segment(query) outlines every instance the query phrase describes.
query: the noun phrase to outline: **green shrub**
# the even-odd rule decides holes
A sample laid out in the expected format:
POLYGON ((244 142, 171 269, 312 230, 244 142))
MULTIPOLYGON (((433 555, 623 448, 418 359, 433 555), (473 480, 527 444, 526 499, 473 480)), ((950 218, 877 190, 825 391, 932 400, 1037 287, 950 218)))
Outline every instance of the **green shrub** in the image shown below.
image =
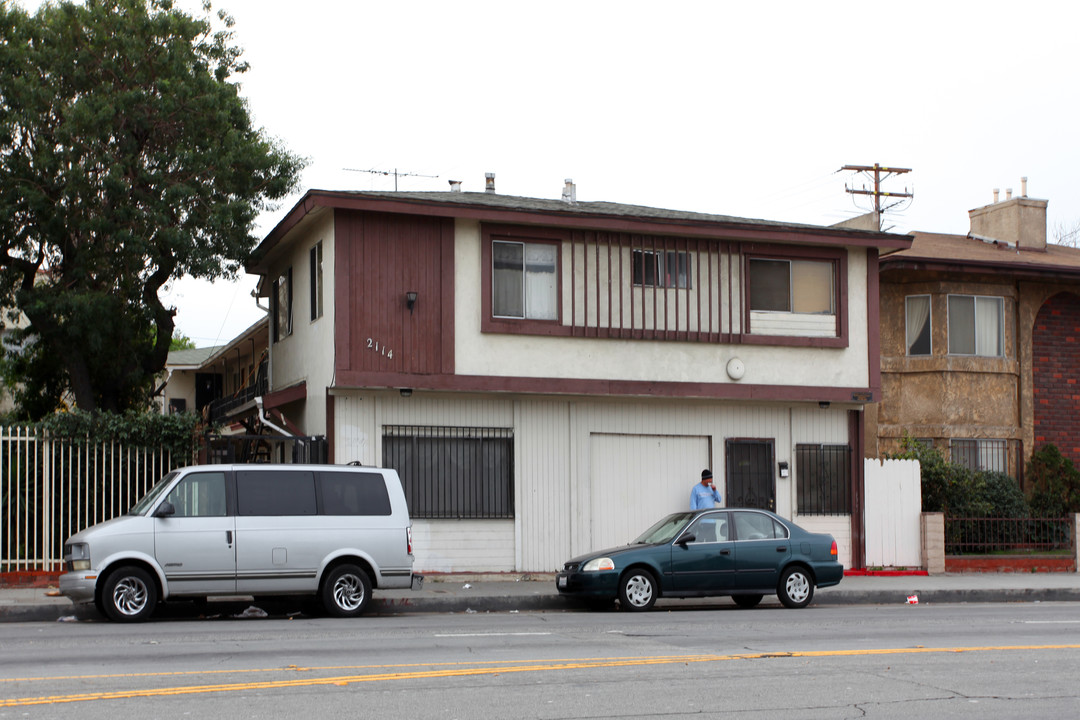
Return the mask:
POLYGON ((990 513, 987 517, 1013 518, 1027 518, 1030 512, 1027 500, 1017 481, 1006 473, 991 471, 979 472, 984 484, 985 498, 990 507, 990 513))
POLYGON ((1032 515, 1036 517, 1060 518, 1080 511, 1080 472, 1074 466, 1071 460, 1063 456, 1054 444, 1046 444, 1036 450, 1029 461, 1026 470, 1026 475, 1031 488, 1028 500, 1032 515))
POLYGON ((923 512, 942 512, 951 517, 991 517, 993 507, 987 497, 986 482, 981 474, 973 472, 962 466, 949 462, 939 450, 921 443, 905 435, 902 441, 902 451, 889 456, 896 459, 914 459, 920 462, 921 474, 922 506, 923 512))

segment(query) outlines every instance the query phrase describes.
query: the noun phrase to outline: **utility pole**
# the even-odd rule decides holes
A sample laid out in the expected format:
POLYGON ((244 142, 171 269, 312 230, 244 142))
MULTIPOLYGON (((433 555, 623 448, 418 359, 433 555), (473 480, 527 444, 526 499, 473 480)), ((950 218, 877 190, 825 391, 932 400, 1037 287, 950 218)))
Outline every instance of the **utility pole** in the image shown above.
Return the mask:
POLYGON ((425 175, 408 172, 399 172, 396 168, 392 171, 379 170, 375 169, 360 169, 342 168, 346 171, 359 172, 388 176, 392 175, 394 178, 394 190, 398 192, 398 178, 410 176, 428 178, 437 178, 440 176, 425 175))
POLYGON ((881 183, 893 175, 899 175, 911 172, 911 168, 895 168, 885 167, 876 163, 872 166, 845 165, 841 170, 860 172, 872 177, 873 183, 873 190, 867 189, 865 185, 860 189, 849 188, 845 183, 845 192, 854 195, 871 195, 874 200, 874 210, 878 215, 879 228, 881 223, 882 213, 900 204, 905 199, 913 198, 913 193, 908 193, 906 187, 903 193, 881 191, 881 183), (882 197, 891 198, 900 198, 895 202, 882 206, 882 197))

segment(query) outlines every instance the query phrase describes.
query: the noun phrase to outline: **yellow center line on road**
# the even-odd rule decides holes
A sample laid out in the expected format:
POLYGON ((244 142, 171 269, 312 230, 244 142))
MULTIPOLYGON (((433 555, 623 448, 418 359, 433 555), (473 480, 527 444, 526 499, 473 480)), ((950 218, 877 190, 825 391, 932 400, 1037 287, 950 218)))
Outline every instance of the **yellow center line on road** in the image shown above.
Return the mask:
MULTIPOLYGON (((32 697, 0 699, 0 707, 15 707, 108 700, 320 686, 346 686, 353 683, 444 678, 529 672, 592 669, 672 664, 764 659, 918 654, 923 653, 969 653, 1007 651, 1080 649, 1080 644, 1063 645, 1036 645, 929 648, 925 647, 777 652, 719 655, 714 654, 537 661, 528 664, 504 665, 497 663, 447 663, 431 665, 410 665, 358 666, 354 669, 383 669, 417 667, 433 667, 437 669, 326 677, 307 677, 253 682, 138 689, 32 697)), ((193 672, 128 675, 76 676, 50 679, 76 680, 116 678, 179 676, 198 674, 193 672)), ((271 670, 221 671, 213 672, 262 672, 339 670, 343 668, 291 668, 271 670)))

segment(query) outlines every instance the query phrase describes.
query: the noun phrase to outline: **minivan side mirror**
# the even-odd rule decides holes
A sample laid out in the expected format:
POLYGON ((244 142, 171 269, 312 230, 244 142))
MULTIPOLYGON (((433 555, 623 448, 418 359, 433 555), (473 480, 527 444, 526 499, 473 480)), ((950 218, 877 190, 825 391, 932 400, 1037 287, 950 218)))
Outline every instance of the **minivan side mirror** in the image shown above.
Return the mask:
POLYGON ((160 504, 153 514, 153 517, 169 517, 175 515, 175 509, 172 503, 165 501, 160 504))

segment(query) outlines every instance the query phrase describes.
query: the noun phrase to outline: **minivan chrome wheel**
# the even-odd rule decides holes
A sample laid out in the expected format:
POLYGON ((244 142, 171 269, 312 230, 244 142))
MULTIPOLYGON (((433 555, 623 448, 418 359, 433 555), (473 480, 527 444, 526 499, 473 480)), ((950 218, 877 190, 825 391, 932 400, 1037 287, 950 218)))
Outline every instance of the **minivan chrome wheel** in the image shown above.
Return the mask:
POLYGON ((325 579, 322 592, 322 602, 327 613, 336 617, 351 617, 359 615, 366 609, 371 597, 371 582, 367 573, 355 565, 347 564, 334 568, 325 579))
POLYGON ((655 602, 657 595, 657 588, 655 579, 649 571, 641 569, 634 569, 624 574, 619 583, 619 596, 621 608, 632 611, 641 611, 648 610, 655 602))
POLYGON ((145 570, 137 567, 121 567, 109 575, 102 589, 101 606, 107 616, 114 621, 125 622, 136 622, 146 620, 154 611, 157 601, 157 588, 150 576, 145 570))
POLYGON ((814 591, 814 581, 804 568, 796 566, 787 569, 782 575, 778 586, 777 595, 784 606, 790 608, 802 608, 809 604, 812 599, 814 591))

